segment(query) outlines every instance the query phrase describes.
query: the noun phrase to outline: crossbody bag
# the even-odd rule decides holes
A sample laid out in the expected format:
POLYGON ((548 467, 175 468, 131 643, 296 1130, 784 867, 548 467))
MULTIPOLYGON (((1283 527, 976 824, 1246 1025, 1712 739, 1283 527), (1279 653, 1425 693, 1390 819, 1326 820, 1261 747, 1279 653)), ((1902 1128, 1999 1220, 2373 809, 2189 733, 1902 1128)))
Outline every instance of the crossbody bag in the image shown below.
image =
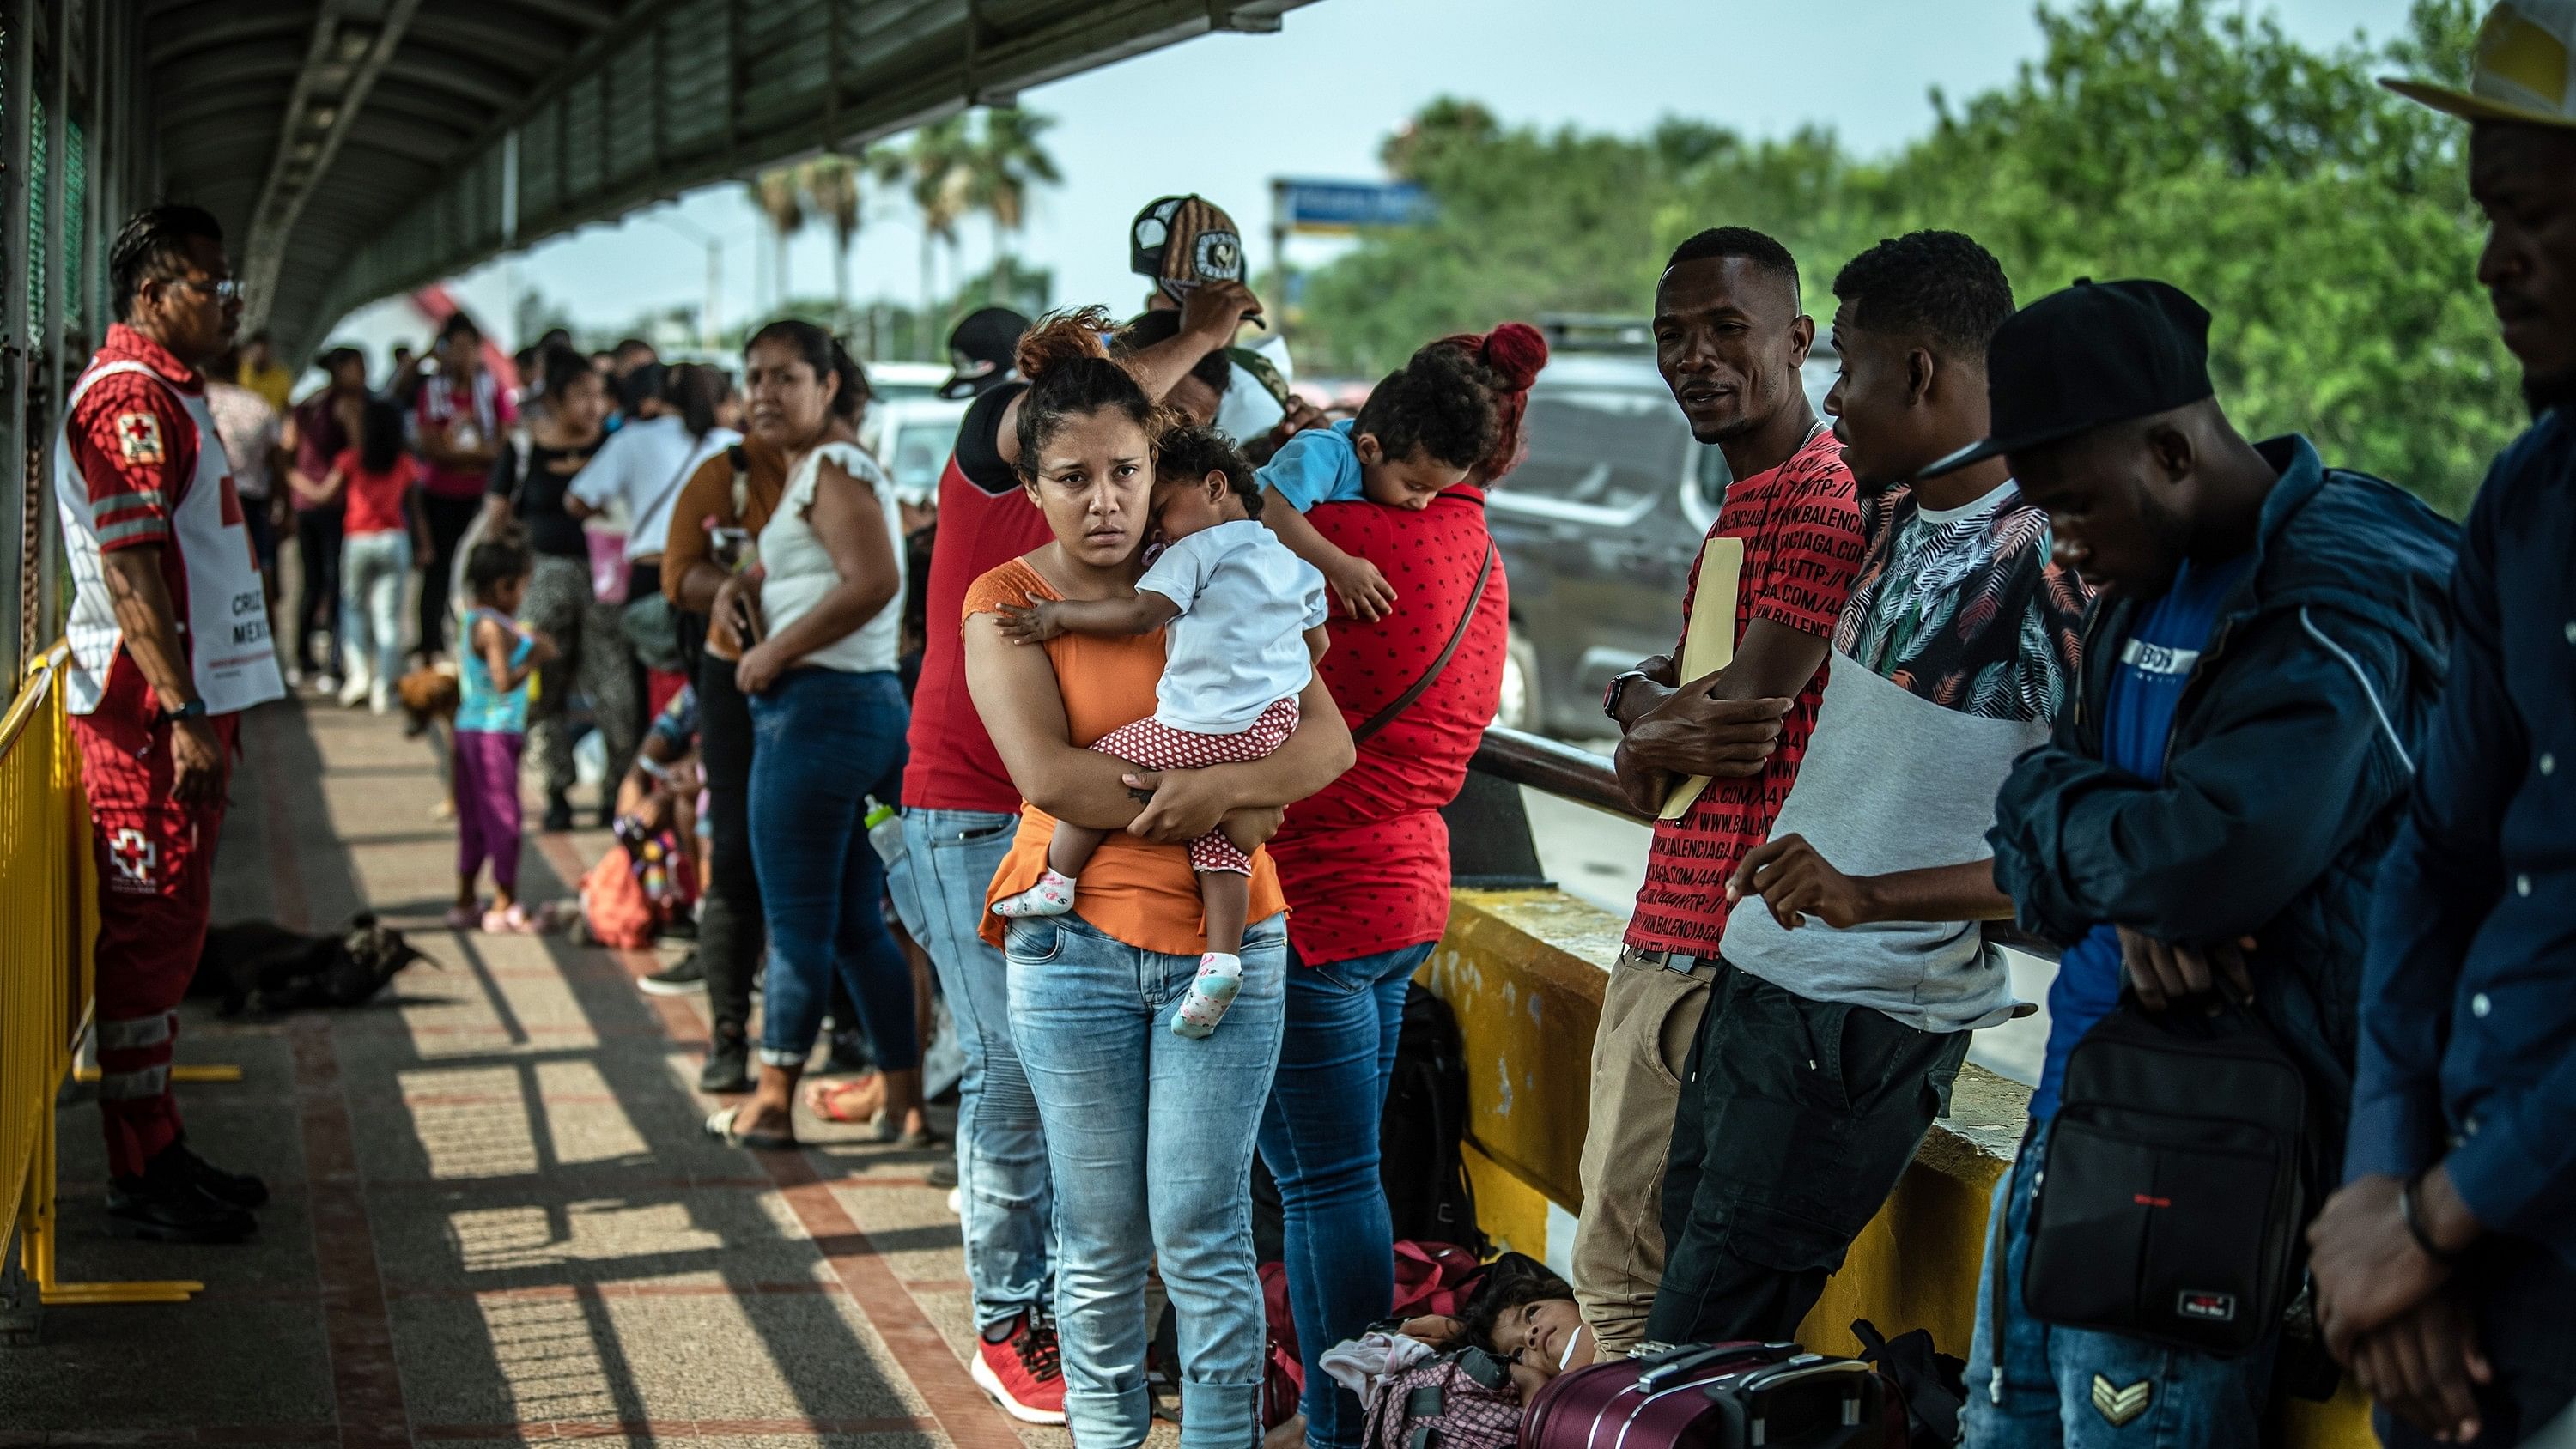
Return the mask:
POLYGON ((2144 1012, 2125 993, 2121 1005, 2085 1034, 2070 1054, 2031 1212, 2023 1295, 2028 1312, 2041 1320, 2223 1355, 2243 1352, 2281 1321, 2298 1264, 2299 1237, 2310 1207, 2303 1170, 2310 1127, 2307 1079, 2269 1026, 2250 1009, 2232 1007, 2213 1016, 2144 1012))
POLYGON ((1488 549, 1460 618, 1443 648, 1422 674, 1402 693, 1353 730, 1351 736, 1355 747, 1379 732, 1419 699, 1436 680, 1453 657, 1475 617, 1498 557, 1495 547, 1489 540, 1488 549))

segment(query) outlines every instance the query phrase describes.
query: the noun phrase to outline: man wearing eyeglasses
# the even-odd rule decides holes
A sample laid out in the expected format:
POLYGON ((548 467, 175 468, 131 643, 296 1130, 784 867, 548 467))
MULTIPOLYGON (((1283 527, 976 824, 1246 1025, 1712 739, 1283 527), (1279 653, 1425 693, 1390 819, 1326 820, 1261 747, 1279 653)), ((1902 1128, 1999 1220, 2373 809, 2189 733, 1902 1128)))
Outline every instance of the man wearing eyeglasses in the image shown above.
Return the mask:
POLYGON ((76 594, 66 631, 73 658, 62 682, 82 752, 99 890, 94 1012, 111 1180, 107 1204, 112 1226, 141 1237, 188 1242, 236 1241, 252 1232, 267 1190, 257 1177, 215 1169, 189 1150, 168 1082, 179 1006, 208 925, 211 871, 240 711, 282 695, 257 556, 205 396, 201 367, 231 346, 242 308, 215 219, 197 207, 160 206, 135 215, 115 237, 109 259, 116 324, 72 391, 54 454, 54 484, 76 594))

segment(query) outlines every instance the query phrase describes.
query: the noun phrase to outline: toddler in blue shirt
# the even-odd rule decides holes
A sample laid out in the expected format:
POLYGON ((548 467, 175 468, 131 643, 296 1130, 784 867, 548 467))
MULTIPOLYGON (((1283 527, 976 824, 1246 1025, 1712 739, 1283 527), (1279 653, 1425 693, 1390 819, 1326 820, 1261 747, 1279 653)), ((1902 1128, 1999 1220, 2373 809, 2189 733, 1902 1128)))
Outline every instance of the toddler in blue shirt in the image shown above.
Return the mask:
POLYGON ((1352 617, 1373 622, 1391 613, 1397 595, 1378 567, 1331 544, 1303 515, 1319 504, 1361 500, 1420 512, 1441 493, 1460 484, 1495 447, 1499 426, 1491 379, 1467 355, 1453 347, 1435 345, 1424 349, 1375 387, 1355 418, 1298 433, 1254 476, 1264 495, 1288 506, 1263 510, 1260 517, 1290 550, 1322 573, 1332 593, 1352 617))

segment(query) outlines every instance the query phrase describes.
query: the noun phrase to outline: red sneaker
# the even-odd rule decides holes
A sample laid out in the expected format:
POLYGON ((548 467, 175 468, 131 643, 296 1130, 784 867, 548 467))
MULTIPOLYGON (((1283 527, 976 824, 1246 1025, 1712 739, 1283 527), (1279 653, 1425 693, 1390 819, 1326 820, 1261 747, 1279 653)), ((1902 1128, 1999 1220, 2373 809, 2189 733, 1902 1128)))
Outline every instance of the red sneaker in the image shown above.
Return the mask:
POLYGON ((1035 1313, 1025 1313, 982 1332, 970 1370, 972 1378, 1012 1417, 1026 1423, 1056 1425, 1064 1424, 1064 1386, 1054 1325, 1035 1313))

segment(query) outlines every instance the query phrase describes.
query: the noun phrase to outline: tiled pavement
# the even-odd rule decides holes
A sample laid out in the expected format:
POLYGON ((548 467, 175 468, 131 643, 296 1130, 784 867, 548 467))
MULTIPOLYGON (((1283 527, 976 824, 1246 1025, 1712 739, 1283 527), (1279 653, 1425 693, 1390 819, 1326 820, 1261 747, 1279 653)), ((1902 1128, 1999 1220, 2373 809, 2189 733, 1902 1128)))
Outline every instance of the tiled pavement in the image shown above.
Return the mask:
MULTIPOLYGON (((921 1177, 932 1156, 856 1143, 855 1130, 803 1122, 808 1150, 783 1157, 730 1150, 698 1133, 714 1103, 694 1091, 703 999, 645 997, 631 983, 657 959, 546 940, 450 935, 438 923, 453 888, 453 833, 430 814, 442 789, 429 748, 388 721, 312 703, 268 706, 251 717, 218 867, 216 916, 326 929, 369 907, 404 929, 433 956, 368 1010, 227 1023, 190 1004, 179 1060, 241 1064, 243 1083, 182 1088, 193 1141, 212 1159, 264 1173, 276 1194, 254 1243, 215 1249, 127 1243, 99 1227, 102 1160, 93 1105, 63 1106, 63 1275, 81 1279, 198 1277, 208 1289, 188 1305, 51 1308, 36 1346, 0 1350, 0 1444, 511 1445, 581 1441, 642 1445, 953 1445, 957 1449, 1062 1449, 1063 1433, 1017 1427, 980 1395, 963 1368, 969 1309, 956 1221, 921 1177)), ((583 834, 531 840, 522 871, 530 900, 562 896, 606 840, 583 834)))

